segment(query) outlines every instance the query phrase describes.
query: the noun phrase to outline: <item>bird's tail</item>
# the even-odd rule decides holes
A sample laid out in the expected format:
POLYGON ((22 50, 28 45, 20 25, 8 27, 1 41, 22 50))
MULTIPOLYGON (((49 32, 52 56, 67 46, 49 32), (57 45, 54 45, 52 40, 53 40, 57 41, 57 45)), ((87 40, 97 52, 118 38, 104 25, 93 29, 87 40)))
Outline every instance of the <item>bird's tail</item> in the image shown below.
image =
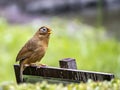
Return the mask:
POLYGON ((24 63, 23 65, 21 61, 20 63, 20 82, 23 82, 23 75, 24 67, 24 63))

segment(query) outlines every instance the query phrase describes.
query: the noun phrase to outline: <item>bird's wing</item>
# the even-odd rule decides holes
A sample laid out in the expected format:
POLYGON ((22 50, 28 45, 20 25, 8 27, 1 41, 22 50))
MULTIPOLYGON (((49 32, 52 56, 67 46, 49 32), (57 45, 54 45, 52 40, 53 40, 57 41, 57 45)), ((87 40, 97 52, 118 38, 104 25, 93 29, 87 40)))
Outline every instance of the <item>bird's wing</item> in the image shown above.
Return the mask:
POLYGON ((34 40, 29 40, 23 47, 19 52, 16 58, 16 61, 20 61, 30 57, 34 51, 37 47, 37 46, 34 40))

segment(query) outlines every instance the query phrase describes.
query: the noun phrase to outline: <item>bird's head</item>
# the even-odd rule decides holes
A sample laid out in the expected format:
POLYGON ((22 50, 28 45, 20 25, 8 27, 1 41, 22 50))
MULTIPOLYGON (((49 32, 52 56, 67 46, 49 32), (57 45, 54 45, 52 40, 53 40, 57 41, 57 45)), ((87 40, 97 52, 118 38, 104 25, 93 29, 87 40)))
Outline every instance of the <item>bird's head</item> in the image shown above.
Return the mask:
POLYGON ((44 26, 39 29, 39 34, 42 35, 51 34, 51 29, 47 27, 44 26))
POLYGON ((37 31, 35 35, 38 34, 36 35, 40 38, 42 38, 47 37, 45 38, 49 37, 49 36, 51 33, 51 29, 45 26, 41 26, 43 27, 39 28, 39 30, 37 31))

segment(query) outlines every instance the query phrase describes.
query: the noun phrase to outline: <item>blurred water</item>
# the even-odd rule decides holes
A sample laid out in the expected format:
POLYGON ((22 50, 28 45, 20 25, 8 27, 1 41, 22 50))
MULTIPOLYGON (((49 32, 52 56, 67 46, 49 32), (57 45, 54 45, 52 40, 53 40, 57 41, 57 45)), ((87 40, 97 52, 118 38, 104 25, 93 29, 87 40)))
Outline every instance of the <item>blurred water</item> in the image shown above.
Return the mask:
POLYGON ((120 40, 120 34, 119 36, 120 32, 120 8, 117 9, 119 10, 115 9, 117 10, 113 10, 109 9, 111 10, 107 9, 101 10, 102 11, 95 10, 91 9, 93 10, 86 10, 79 14, 79 18, 82 18, 83 22, 89 25, 95 26, 100 25, 106 28, 109 34, 107 35, 111 36, 111 35, 116 37, 116 38, 120 40))
POLYGON ((97 27, 100 26, 104 27, 107 31, 108 32, 108 36, 111 36, 109 37, 113 36, 116 37, 119 41, 120 39, 120 34, 119 36, 120 32, 120 5, 119 8, 117 8, 118 6, 112 8, 111 7, 109 8, 104 9, 106 8, 102 9, 104 10, 99 10, 95 8, 89 9, 90 8, 80 11, 82 12, 72 13, 74 12, 67 14, 63 15, 63 14, 58 17, 62 17, 62 19, 64 19, 69 20, 69 23, 71 19, 71 21, 72 23, 75 18, 77 21, 82 21, 82 23, 89 25, 93 27, 97 27), (63 17, 64 15, 64 18, 63 17))
POLYGON ((120 34, 119 36, 120 30, 120 3, 114 5, 113 6, 114 2, 111 7, 111 4, 104 8, 98 9, 100 8, 86 8, 81 10, 77 12, 76 11, 72 11, 65 13, 64 12, 61 14, 44 15, 36 14, 37 15, 28 14, 21 12, 21 10, 15 5, 14 4, 10 6, 3 9, 4 8, 0 8, 0 16, 4 17, 11 23, 28 23, 35 19, 41 19, 39 20, 47 22, 50 21, 46 19, 54 19, 52 18, 56 17, 62 20, 62 19, 64 20, 73 21, 73 19, 75 19, 79 21, 83 21, 81 22, 95 27, 99 25, 103 26, 107 29, 109 37, 110 35, 111 37, 111 35, 116 37, 116 38, 120 40, 120 34))

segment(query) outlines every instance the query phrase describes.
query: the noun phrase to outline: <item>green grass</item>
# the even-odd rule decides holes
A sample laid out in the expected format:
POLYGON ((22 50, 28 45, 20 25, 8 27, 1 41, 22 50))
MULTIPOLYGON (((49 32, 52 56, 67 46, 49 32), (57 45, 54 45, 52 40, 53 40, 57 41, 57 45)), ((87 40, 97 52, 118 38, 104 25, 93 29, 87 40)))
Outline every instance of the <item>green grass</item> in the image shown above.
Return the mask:
POLYGON ((6 83, 2 84, 0 89, 5 90, 120 90, 120 80, 112 80, 108 82, 109 81, 99 82, 94 82, 91 80, 90 79, 87 83, 73 84, 69 84, 65 86, 62 84, 57 84, 59 85, 55 84, 49 84, 46 82, 31 84, 28 83, 27 85, 26 83, 18 85, 14 83, 6 83))
MULTIPOLYGON (((119 73, 120 67, 120 42, 119 42, 113 37, 107 37, 107 34, 105 28, 94 28, 77 21, 70 22, 59 20, 61 19, 54 19, 47 25, 50 26, 53 30, 53 34, 52 32, 51 36, 48 49, 46 54, 41 63, 48 64, 46 65, 59 67, 59 60, 65 58, 75 58, 77 62, 77 65, 78 69, 90 70, 92 71, 107 72, 114 73, 119 79, 120 75, 120 71, 119 73)), ((13 64, 17 63, 15 61, 16 56, 18 52, 28 39, 31 38, 38 28, 39 24, 36 24, 36 26, 32 24, 24 25, 9 25, 4 19, 0 19, 0 72, 1 70, 0 77, 0 82, 7 81, 15 81, 14 71, 13 66, 13 64)))

